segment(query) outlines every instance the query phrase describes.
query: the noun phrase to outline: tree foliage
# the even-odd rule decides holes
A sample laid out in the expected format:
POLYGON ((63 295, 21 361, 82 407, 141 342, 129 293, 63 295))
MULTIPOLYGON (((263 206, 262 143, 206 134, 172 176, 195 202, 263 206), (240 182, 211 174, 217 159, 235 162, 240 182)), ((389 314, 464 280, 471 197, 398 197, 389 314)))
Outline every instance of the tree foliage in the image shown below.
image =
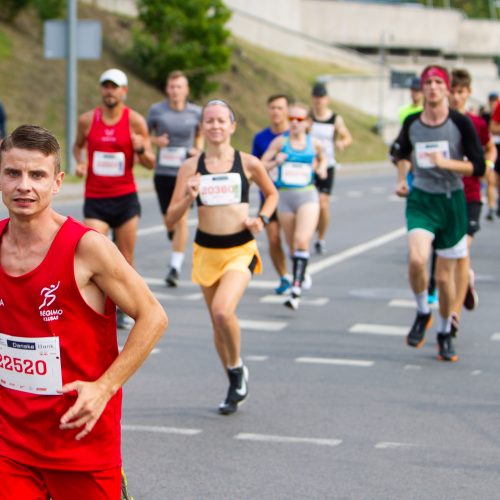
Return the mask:
POLYGON ((209 78, 228 67, 231 51, 228 41, 230 33, 224 26, 231 16, 230 11, 221 0, 138 0, 139 18, 145 28, 141 31, 137 30, 134 33, 131 57, 133 63, 145 78, 160 88, 164 87, 166 75, 173 70, 182 70, 189 77, 191 92, 197 98, 217 88, 209 78))
POLYGON ((0 0, 0 19, 7 21, 11 21, 23 10, 28 7, 33 7, 35 10, 39 18, 43 21, 54 18, 60 17, 64 11, 66 0, 0 0))

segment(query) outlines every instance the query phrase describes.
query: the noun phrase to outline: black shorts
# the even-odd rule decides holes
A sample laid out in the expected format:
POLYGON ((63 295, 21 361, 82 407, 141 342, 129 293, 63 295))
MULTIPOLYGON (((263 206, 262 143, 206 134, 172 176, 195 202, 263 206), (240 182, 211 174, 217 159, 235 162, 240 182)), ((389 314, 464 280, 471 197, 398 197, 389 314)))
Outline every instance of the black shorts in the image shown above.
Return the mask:
POLYGON ((494 171, 498 174, 500 175, 500 144, 494 144, 496 145, 497 153, 497 158, 494 165, 494 171))
POLYGON ((176 182, 176 177, 170 176, 159 175, 155 175, 153 181, 154 179, 154 185, 160 207, 161 213, 165 215, 170 204, 174 190, 176 182))
POLYGON ((316 177, 315 185, 319 193, 327 194, 330 195, 333 189, 334 184, 335 172, 335 167, 328 167, 327 172, 327 179, 321 179, 318 177, 316 177))
POLYGON ((84 217, 87 219, 95 219, 100 220, 108 224, 112 228, 118 228, 133 217, 141 215, 141 208, 138 196, 136 192, 121 196, 105 198, 86 198, 84 204, 84 217))
POLYGON ((477 232, 480 230, 480 217, 482 205, 482 202, 478 201, 472 201, 467 203, 467 211, 468 219, 467 234, 472 237, 477 232))

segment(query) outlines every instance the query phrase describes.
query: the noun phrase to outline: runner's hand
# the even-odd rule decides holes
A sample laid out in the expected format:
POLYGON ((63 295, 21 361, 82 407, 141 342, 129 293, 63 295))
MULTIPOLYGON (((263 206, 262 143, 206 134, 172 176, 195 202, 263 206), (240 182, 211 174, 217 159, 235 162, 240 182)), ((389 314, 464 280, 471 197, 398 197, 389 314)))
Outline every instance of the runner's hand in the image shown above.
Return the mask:
POLYGON ((169 138, 168 134, 165 133, 156 137, 156 143, 159 148, 161 148, 167 146, 169 143, 169 138))
POLYGON ((86 163, 77 163, 76 165, 75 174, 79 177, 85 177, 87 174, 88 168, 86 163))
POLYGON ((188 178, 187 183, 186 189, 186 193, 190 198, 194 200, 198 195, 199 194, 199 190, 201 175, 202 174, 198 173, 197 174, 188 178))
POLYGON ((280 152, 275 156, 275 159, 276 165, 280 165, 284 163, 286 160, 288 156, 286 153, 280 152))
POLYGON ((131 132, 131 139, 134 151, 140 150, 144 148, 145 146, 144 136, 131 132))
POLYGON ((408 184, 406 181, 401 181, 397 184, 395 192, 397 196, 402 197, 407 197, 409 193, 409 189, 408 184))
POLYGON ((264 228, 264 224, 261 218, 257 217, 258 218, 248 218, 245 220, 245 224, 246 228, 252 232, 253 234, 257 234, 258 233, 264 228))
POLYGON ((92 382, 74 381, 63 386, 58 392, 65 394, 76 391, 78 395, 76 401, 61 418, 59 428, 63 430, 83 428, 75 437, 76 440, 80 440, 91 432, 104 410, 111 396, 109 389, 103 385, 97 382, 92 382))
POLYGON ((319 168, 316 172, 317 176, 322 180, 323 180, 327 179, 328 175, 327 170, 326 168, 319 168))

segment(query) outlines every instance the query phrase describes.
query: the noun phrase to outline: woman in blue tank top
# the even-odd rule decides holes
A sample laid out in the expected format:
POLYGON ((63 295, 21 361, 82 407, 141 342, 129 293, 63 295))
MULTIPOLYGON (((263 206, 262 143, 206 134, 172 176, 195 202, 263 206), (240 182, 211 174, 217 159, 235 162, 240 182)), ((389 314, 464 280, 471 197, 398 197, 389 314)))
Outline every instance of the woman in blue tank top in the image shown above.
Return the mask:
POLYGON ((307 134, 307 129, 310 124, 308 116, 308 108, 300 104, 293 104, 289 110, 290 129, 288 136, 280 136, 273 140, 262 159, 265 167, 269 172, 279 191, 278 217, 285 234, 286 239, 293 262, 293 282, 291 294, 286 300, 284 305, 294 310, 298 309, 302 286, 309 257, 309 250, 310 242, 317 227, 319 216, 319 197, 314 183, 316 175, 323 180, 327 175, 327 161, 321 142, 307 134))

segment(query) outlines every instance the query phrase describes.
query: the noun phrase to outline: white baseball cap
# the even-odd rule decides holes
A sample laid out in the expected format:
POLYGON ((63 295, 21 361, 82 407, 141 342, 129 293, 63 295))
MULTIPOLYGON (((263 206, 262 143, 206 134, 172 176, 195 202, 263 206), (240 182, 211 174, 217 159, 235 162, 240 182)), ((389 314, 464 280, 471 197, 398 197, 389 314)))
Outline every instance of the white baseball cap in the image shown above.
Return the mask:
POLYGON ((128 80, 126 75, 123 71, 113 68, 106 71, 101 75, 99 80, 100 84, 102 84, 107 81, 109 81, 115 84, 120 87, 126 87, 128 84, 128 80))

